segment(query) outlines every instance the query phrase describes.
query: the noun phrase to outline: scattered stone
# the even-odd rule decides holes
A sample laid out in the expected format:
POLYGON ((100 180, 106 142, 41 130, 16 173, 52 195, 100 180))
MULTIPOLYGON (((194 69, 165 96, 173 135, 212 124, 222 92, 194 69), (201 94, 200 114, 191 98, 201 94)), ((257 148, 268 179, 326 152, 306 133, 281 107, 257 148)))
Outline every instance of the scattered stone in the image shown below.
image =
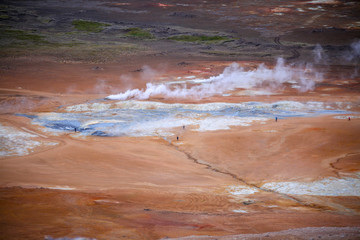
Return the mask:
POLYGON ((102 67, 96 66, 91 69, 93 70, 104 70, 102 67))
POLYGON ((181 62, 176 65, 183 66, 187 66, 191 64, 186 62, 185 62, 181 62))
POLYGON ((252 201, 253 200, 247 200, 249 201, 244 201, 243 204, 246 205, 250 205, 256 202, 252 201))
POLYGON ((193 14, 190 14, 182 12, 174 12, 169 15, 170 16, 174 17, 189 18, 194 18, 197 16, 193 14))

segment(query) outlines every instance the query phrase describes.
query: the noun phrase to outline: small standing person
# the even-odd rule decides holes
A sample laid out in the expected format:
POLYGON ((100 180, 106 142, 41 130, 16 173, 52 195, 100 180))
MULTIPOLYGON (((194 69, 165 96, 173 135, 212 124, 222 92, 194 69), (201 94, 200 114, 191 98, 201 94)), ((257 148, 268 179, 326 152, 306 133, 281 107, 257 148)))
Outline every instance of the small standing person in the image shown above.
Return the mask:
POLYGON ((276 116, 275 119, 276 123, 278 119, 276 116))
POLYGON ((179 138, 177 135, 177 140, 178 142, 179 138))
POLYGON ((349 115, 348 120, 349 122, 351 119, 349 115))

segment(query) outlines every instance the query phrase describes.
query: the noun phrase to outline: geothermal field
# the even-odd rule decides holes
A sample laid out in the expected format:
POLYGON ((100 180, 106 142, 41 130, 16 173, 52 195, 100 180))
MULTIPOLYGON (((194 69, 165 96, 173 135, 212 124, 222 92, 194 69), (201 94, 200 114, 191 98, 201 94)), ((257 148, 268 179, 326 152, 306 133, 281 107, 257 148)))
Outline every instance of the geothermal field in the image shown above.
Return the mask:
POLYGON ((360 239, 360 5, 359 1, 225 0, 190 1, 186 0, 53 0, 35 1, 2 0, 0 8, 0 239, 56 239, 60 240, 125 239, 360 239))

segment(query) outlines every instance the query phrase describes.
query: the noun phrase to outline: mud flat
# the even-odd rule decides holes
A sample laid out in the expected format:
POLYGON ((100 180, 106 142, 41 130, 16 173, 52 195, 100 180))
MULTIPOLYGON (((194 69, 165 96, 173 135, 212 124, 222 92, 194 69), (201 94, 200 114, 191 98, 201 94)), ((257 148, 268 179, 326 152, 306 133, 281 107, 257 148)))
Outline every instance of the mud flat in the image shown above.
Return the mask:
POLYGON ((262 4, 251 1, 152 2, 140 1, 108 1, 67 2, 49 1, 45 5, 37 1, 6 1, 1 5, 0 68, 0 223, 1 239, 192 239, 360 239, 360 131, 359 24, 356 12, 360 3, 335 1, 268 1, 262 4))
MULTIPOLYGON (((8 107, 1 117, 2 146, 1 169, 1 193, 2 231, 8 239, 15 239, 21 236, 28 238, 86 237, 100 239, 116 238, 153 239, 193 236, 208 239, 219 236, 225 239, 268 237, 274 239, 305 236, 332 239, 343 236, 349 239, 356 239, 359 235, 359 139, 360 123, 358 111, 359 98, 351 88, 334 87, 324 95, 321 88, 316 88, 310 93, 293 94, 294 88, 285 83, 285 88, 270 95, 237 95, 239 89, 231 90, 227 96, 214 95, 203 99, 171 99, 162 101, 161 95, 144 101, 134 100, 107 100, 105 94, 92 94, 56 93, 18 89, 2 89, 3 98, 8 107), (23 99, 33 100, 31 105, 16 105, 9 98, 14 98, 15 92, 23 99), (33 101, 34 96, 44 96, 42 102, 33 101)), ((199 69, 204 63, 192 62, 192 69, 199 69)), ((176 70, 165 73, 178 77, 176 70)))

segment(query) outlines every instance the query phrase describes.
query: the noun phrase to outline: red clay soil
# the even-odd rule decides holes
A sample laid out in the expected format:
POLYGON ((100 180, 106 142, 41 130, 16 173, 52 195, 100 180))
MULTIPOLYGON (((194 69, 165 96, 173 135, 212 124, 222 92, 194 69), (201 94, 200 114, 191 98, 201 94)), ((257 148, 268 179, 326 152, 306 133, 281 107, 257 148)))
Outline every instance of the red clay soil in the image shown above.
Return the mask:
MULTIPOLYGON (((4 108, 0 118, 2 124, 39 133, 39 140, 58 142, 56 146, 39 148, 29 155, 18 157, 2 157, 0 161, 0 211, 1 239, 40 239, 45 236, 60 237, 74 237, 78 236, 101 239, 154 239, 195 235, 207 235, 218 236, 242 234, 254 234, 309 227, 359 227, 359 197, 324 197, 288 196, 274 192, 260 191, 252 195, 235 197, 228 192, 230 186, 260 187, 262 183, 277 181, 312 181, 328 177, 351 176, 359 171, 360 143, 360 119, 335 119, 331 116, 284 119, 246 127, 235 127, 230 130, 207 132, 195 132, 190 129, 179 130, 180 141, 175 141, 175 136, 170 142, 154 137, 133 138, 129 137, 95 137, 77 138, 72 134, 52 135, 42 132, 27 119, 11 114, 18 112, 51 112, 61 105, 71 105, 106 96, 107 94, 95 92, 98 79, 106 79, 108 85, 121 90, 129 87, 119 80, 119 76, 143 66, 141 61, 138 65, 124 64, 119 67, 113 64, 101 65, 102 70, 93 70, 93 64, 62 64, 34 59, 30 62, 21 60, 7 63, 13 67, 2 71, 1 96, 4 108), (24 105, 5 108, 16 94, 34 102, 31 106, 24 105)), ((313 93, 294 95, 291 88, 278 95, 249 97, 212 97, 201 102, 224 101, 234 102, 255 101, 271 102, 285 99, 301 101, 350 101, 355 107, 360 96, 351 89, 340 86, 324 95, 321 87, 313 93)), ((227 63, 198 61, 179 69, 175 62, 169 59, 166 74, 171 76, 202 75, 197 70, 208 67, 211 75, 220 73, 227 63)), ((141 87, 144 83, 139 73, 132 72, 132 87, 141 87)), ((282 239, 281 234, 272 239, 282 239)), ((179 100, 185 102, 195 102, 192 100, 179 100)))

